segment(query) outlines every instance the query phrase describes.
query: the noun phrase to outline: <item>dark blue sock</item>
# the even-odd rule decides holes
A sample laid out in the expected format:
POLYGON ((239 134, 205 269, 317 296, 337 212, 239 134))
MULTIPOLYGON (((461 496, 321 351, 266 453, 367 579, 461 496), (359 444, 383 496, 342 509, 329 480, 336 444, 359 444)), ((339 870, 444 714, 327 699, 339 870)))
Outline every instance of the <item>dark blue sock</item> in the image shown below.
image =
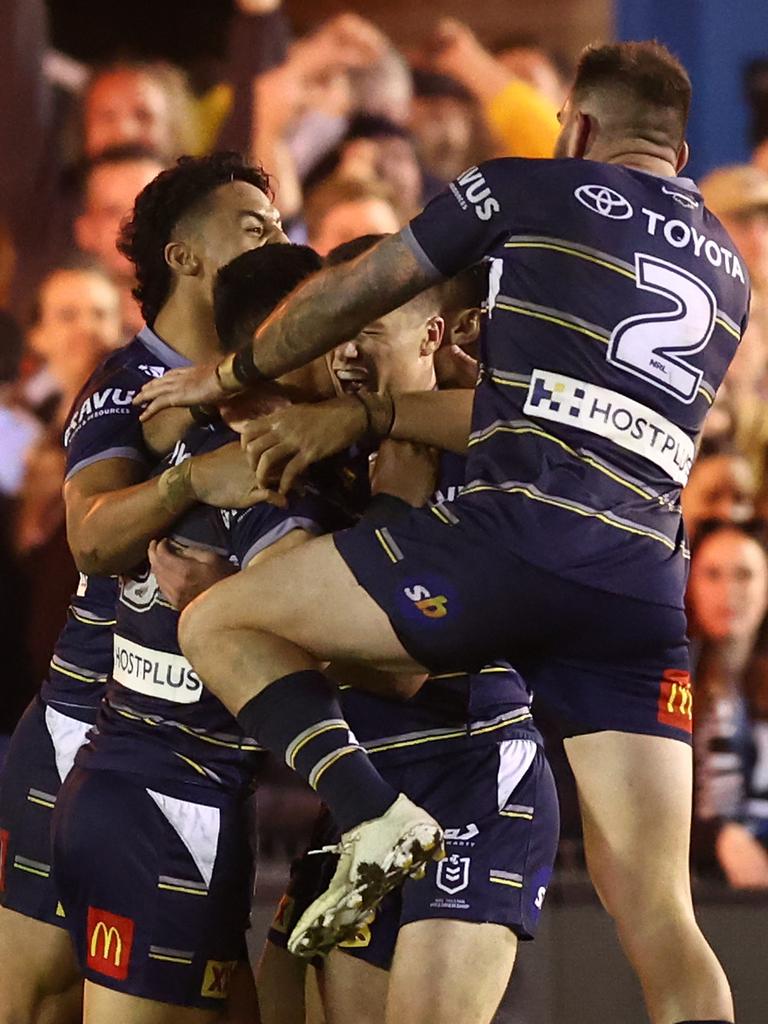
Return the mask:
POLYGON ((246 735, 254 737, 263 746, 282 758, 310 784, 330 807, 337 824, 345 831, 369 819, 381 816, 394 802, 398 794, 380 775, 352 735, 343 715, 335 687, 320 671, 306 670, 279 678, 246 704, 237 715, 238 722, 246 735))

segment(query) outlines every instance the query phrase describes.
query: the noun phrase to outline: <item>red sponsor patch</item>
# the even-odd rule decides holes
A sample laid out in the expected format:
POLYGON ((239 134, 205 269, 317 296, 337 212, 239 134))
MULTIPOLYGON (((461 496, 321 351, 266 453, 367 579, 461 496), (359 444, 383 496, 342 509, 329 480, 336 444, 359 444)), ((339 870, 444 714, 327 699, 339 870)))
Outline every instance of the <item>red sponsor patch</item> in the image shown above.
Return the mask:
POLYGON ((6 886, 6 870, 9 842, 10 835, 8 830, 0 829, 0 892, 5 892, 6 886))
POLYGON ((666 669, 660 683, 657 716, 659 723, 692 733, 692 712, 693 704, 692 681, 688 672, 678 669, 666 669))
POLYGON ((89 906, 87 922, 87 967, 116 980, 125 980, 127 977, 134 935, 134 920, 89 906))

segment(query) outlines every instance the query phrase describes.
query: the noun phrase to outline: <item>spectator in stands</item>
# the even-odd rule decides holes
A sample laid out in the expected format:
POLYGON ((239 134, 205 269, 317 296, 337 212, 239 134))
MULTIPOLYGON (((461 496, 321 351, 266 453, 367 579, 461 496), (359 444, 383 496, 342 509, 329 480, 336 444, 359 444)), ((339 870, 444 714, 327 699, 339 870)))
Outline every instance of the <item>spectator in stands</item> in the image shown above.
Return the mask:
POLYGON ((447 183, 475 163, 480 162, 490 155, 488 134, 476 99, 462 84, 447 76, 417 68, 413 74, 414 94, 409 122, 418 158, 425 172, 441 183, 447 183))
POLYGON ((14 499, 19 495, 23 482, 26 463, 30 450, 42 433, 42 425, 19 401, 16 386, 19 374, 24 343, 23 333, 9 314, 0 311, 0 452, 0 514, 3 518, 0 534, 5 532, 8 505, 6 499, 14 499))
POLYGON ((699 456, 695 461, 687 484, 682 493, 683 518, 689 537, 695 542, 700 524, 710 518, 738 524, 749 520, 754 513, 756 493, 755 479, 749 461, 735 450, 727 449, 699 456))
POLYGON ((308 198, 305 213, 309 243, 322 257, 338 245, 362 235, 394 233, 402 227, 403 217, 396 212, 390 191, 386 186, 372 182, 335 180, 331 179, 316 188, 308 198))
POLYGON ((701 871, 717 867, 733 888, 768 888, 768 759, 766 701, 768 690, 768 663, 760 645, 760 631, 768 610, 768 561, 763 524, 736 524, 711 521, 701 525, 693 556, 688 594, 696 684, 694 714, 694 744, 696 768, 694 854, 701 871))
POLYGON ((141 312, 131 292, 134 282, 133 266, 117 249, 116 242, 121 223, 131 211, 137 194, 166 166, 152 150, 139 145, 128 145, 108 149, 89 163, 84 176, 83 199, 82 209, 74 225, 75 239, 80 250, 99 261, 110 274, 120 293, 121 315, 123 324, 122 337, 125 341, 142 326, 141 312))
POLYGON ((557 107, 561 107, 566 97, 571 76, 571 70, 560 56, 550 51, 533 38, 519 37, 512 37, 498 43, 494 51, 495 58, 517 78, 530 84, 557 107))
POLYGON ((467 26, 452 18, 444 18, 439 22, 434 43, 433 69, 457 80, 473 94, 481 105, 489 128, 495 138, 498 156, 551 157, 559 129, 557 118, 558 107, 531 85, 516 77, 480 43, 467 26))
POLYGON ((31 349, 43 363, 41 369, 25 383, 23 392, 26 403, 44 423, 58 430, 62 427, 68 411, 82 384, 105 354, 119 345, 122 339, 119 294, 108 273, 94 261, 74 260, 50 272, 40 287, 34 321, 27 337, 31 349))

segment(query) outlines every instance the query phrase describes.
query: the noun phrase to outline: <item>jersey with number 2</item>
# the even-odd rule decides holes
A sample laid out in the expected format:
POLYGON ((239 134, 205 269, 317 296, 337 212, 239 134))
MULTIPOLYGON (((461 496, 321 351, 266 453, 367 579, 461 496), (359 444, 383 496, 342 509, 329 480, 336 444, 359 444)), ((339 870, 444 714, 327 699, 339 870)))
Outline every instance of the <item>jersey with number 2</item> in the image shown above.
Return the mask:
POLYGON ((427 206, 403 233, 418 259, 438 277, 450 276, 483 257, 490 261, 489 318, 485 330, 468 457, 466 484, 460 500, 488 504, 498 539, 535 565, 602 590, 678 607, 683 600, 687 553, 678 497, 691 469, 698 434, 746 326, 750 288, 744 263, 719 221, 706 209, 694 182, 591 161, 500 159, 468 170, 427 206))

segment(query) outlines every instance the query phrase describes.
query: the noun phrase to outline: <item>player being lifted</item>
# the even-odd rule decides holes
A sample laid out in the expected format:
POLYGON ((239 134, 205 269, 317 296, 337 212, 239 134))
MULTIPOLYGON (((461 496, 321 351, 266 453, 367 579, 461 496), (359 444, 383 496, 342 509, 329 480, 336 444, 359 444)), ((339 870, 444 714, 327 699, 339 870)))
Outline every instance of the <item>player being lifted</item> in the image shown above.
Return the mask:
POLYGON ((521 668, 540 698, 561 714, 568 755, 577 778, 590 872, 640 980, 654 1024, 734 1020, 727 979, 696 925, 690 893, 688 851, 691 804, 690 687, 683 601, 687 553, 678 500, 693 458, 698 433, 746 324, 750 289, 733 244, 690 180, 678 176, 686 161, 685 127, 690 99, 689 77, 667 50, 655 43, 625 43, 586 50, 562 116, 557 160, 495 160, 467 172, 399 234, 347 266, 324 272, 300 289, 233 359, 167 377, 143 389, 152 407, 216 400, 300 365, 430 285, 485 256, 491 258, 491 311, 474 402, 450 393, 334 403, 311 414, 297 408, 265 418, 248 433, 264 474, 287 462, 287 476, 366 429, 468 450, 465 490, 440 511, 415 510, 383 535, 364 525, 309 544, 245 578, 220 582, 188 608, 181 621, 181 648, 249 734, 283 756, 304 744, 293 764, 305 774, 326 768, 319 786, 347 829, 340 865, 328 891, 306 913, 293 935, 314 926, 339 935, 349 916, 363 917, 385 884, 380 877, 416 827, 428 834, 430 819, 374 781, 352 752, 346 730, 325 727, 341 717, 317 661, 350 656, 396 670, 472 668, 501 655, 521 668))

